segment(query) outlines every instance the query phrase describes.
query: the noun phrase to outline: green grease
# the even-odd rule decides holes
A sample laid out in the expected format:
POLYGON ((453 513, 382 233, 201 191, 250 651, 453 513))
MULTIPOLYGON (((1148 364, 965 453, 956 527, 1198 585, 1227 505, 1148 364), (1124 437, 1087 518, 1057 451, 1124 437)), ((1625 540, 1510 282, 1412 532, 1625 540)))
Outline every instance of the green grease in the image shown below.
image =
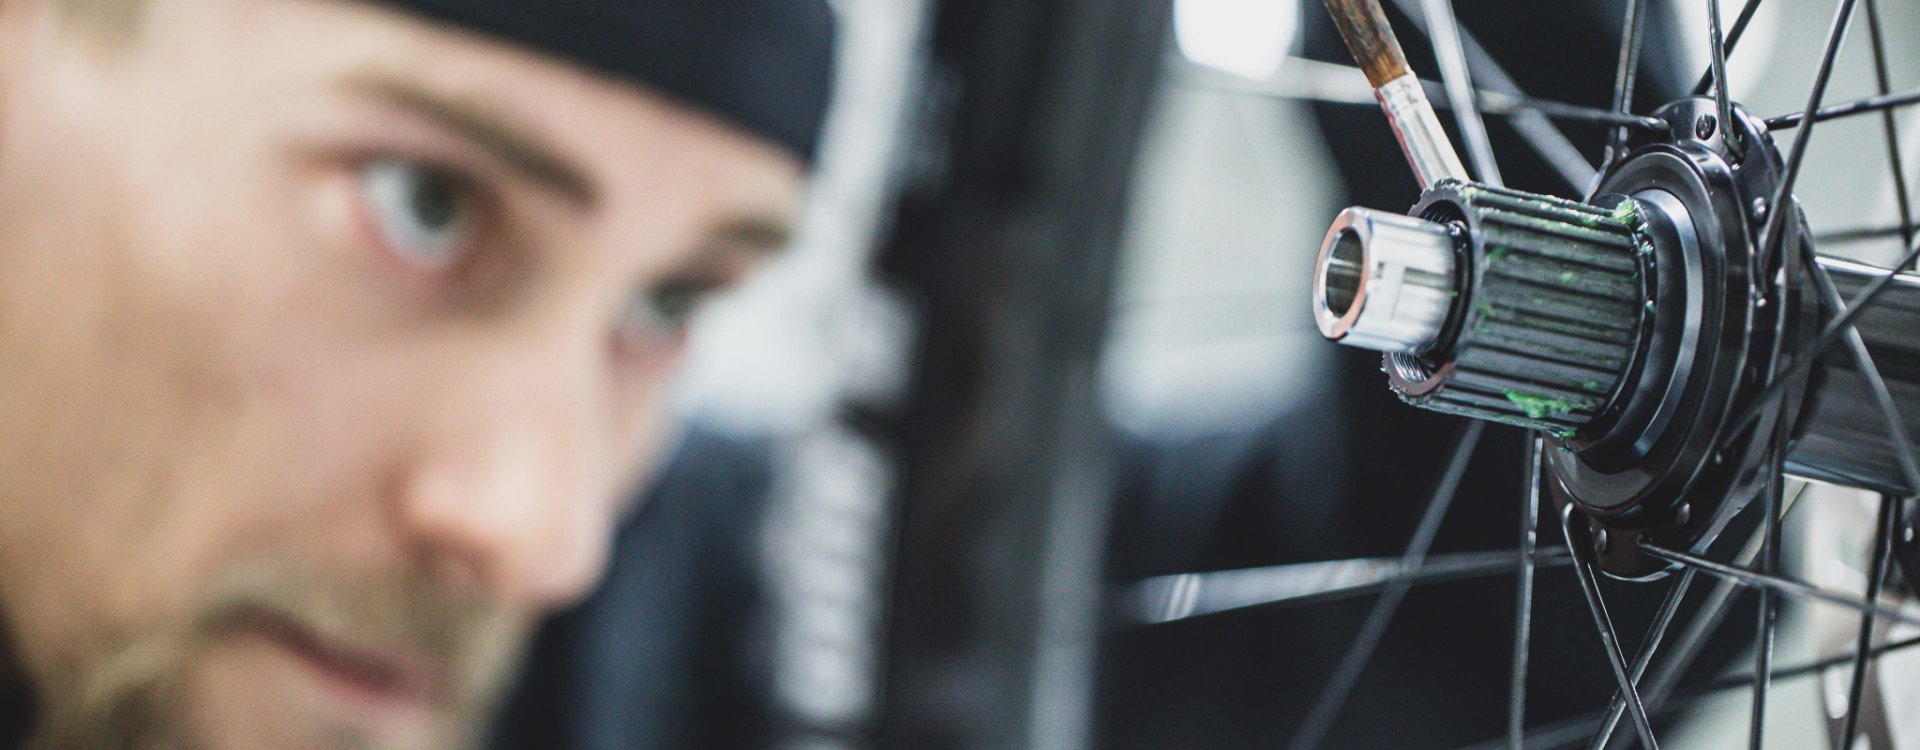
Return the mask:
POLYGON ((1565 400, 1539 396, 1509 390, 1503 395, 1512 403, 1524 410, 1529 418, 1536 419, 1564 416, 1579 408, 1578 404, 1565 400))
POLYGON ((1582 384, 1585 389, 1589 391, 1601 391, 1601 385, 1598 381, 1588 380, 1582 384))
POLYGON ((1612 210, 1612 217, 1632 230, 1639 231, 1644 225, 1644 221, 1639 212, 1636 201, 1628 199, 1623 201, 1612 210))
POLYGON ((1576 278, 1576 274, 1571 271, 1560 273, 1559 277, 1559 281, 1564 284, 1569 284, 1574 282, 1576 278))
POLYGON ((1502 259, 1507 255, 1509 249, 1504 246, 1497 246, 1490 250, 1486 256, 1486 261, 1489 265, 1502 259))

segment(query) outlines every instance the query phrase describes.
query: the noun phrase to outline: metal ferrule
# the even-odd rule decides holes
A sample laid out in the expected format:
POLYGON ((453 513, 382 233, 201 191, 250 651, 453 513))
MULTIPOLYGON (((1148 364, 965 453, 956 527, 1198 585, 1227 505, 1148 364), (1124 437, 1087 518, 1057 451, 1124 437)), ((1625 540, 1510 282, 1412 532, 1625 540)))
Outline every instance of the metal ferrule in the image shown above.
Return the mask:
POLYGON ((1470 180, 1469 175, 1442 127, 1419 79, 1410 73, 1394 79, 1376 89, 1376 95, 1422 188, 1428 188, 1447 178, 1470 180))
POLYGON ((1442 334, 1457 295, 1455 235, 1447 226, 1397 214, 1351 207, 1340 214, 1325 237, 1316 267, 1314 293, 1315 320, 1324 337, 1344 344, 1386 352, 1413 354, 1428 350, 1442 334))

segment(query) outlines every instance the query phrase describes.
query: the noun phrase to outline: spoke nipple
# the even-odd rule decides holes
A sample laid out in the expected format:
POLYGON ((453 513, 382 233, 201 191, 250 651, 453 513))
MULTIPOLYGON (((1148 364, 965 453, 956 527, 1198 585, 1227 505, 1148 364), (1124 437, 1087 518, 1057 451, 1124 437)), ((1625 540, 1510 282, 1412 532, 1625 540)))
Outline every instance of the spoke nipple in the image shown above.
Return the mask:
POLYGON ((1916 542, 1916 528, 1913 526, 1907 526, 1903 531, 1902 540, 1903 544, 1911 546, 1916 542))
POLYGON ((1605 529, 1597 529, 1594 538, 1594 545, 1597 552, 1603 554, 1609 551, 1611 546, 1611 541, 1609 532, 1605 529))
POLYGON ((1712 137, 1716 131, 1718 126, 1718 122, 1714 115, 1709 114, 1699 117, 1695 124, 1695 135, 1700 140, 1706 140, 1712 137))
POLYGON ((1690 503, 1682 503, 1677 510, 1676 523, 1682 526, 1688 525, 1691 521, 1691 515, 1692 509, 1690 503))
POLYGON ((1769 208, 1768 201, 1764 196, 1758 196, 1753 199, 1750 206, 1750 213, 1753 221, 1762 221, 1767 217, 1769 208))

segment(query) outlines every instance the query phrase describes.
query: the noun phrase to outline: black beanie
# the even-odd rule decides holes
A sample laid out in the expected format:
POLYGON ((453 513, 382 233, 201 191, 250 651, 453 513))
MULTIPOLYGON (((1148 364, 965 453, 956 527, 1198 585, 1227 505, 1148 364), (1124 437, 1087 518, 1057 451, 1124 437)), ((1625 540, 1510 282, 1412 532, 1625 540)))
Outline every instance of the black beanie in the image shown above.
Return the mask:
POLYGON ((784 147, 809 164, 817 150, 833 77, 834 21, 826 0, 379 0, 387 4, 524 45, 613 76, 624 78, 724 119, 784 147))

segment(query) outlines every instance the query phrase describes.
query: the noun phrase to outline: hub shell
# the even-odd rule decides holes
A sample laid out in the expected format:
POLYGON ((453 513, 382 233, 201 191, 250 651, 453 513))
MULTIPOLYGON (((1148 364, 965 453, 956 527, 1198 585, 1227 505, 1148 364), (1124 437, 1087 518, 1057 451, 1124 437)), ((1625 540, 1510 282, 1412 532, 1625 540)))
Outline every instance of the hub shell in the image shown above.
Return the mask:
POLYGON ((1798 411, 1803 394, 1799 388, 1740 435, 1727 434, 1733 418, 1805 344, 1818 312, 1810 295, 1802 293, 1804 220, 1791 202, 1778 257, 1762 258, 1758 249, 1782 168, 1778 152, 1761 122, 1736 109, 1736 121, 1708 129, 1697 125, 1716 111, 1711 98, 1677 101, 1655 114, 1669 123, 1669 137, 1642 140, 1601 178, 1592 202, 1604 206, 1631 199, 1643 207, 1653 241, 1656 283, 1648 300, 1655 310, 1643 365, 1603 435, 1589 443, 1563 443, 1545 457, 1554 498, 1576 508, 1597 541, 1593 553, 1601 569, 1617 577, 1639 579, 1662 576, 1671 566, 1639 551, 1642 536, 1666 547, 1701 552, 1777 473, 1776 430, 1779 420, 1798 411), (1738 138, 1737 152, 1726 139, 1738 138))

